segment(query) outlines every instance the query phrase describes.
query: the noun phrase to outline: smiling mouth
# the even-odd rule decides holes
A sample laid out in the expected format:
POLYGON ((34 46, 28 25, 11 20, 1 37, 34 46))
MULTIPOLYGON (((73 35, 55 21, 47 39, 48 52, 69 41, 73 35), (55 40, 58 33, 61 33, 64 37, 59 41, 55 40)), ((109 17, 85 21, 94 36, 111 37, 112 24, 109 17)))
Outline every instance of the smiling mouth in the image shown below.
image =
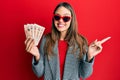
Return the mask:
POLYGON ((66 27, 62 24, 58 24, 58 27, 61 28, 66 27))

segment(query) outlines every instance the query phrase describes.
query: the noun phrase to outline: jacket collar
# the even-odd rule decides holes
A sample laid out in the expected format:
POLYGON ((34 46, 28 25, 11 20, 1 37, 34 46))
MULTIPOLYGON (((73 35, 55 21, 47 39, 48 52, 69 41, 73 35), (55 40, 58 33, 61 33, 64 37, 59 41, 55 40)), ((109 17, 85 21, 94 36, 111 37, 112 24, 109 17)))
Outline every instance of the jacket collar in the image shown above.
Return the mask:
MULTIPOLYGON (((56 41, 56 43, 53 49, 55 55, 50 57, 49 61, 50 67, 52 74, 53 76, 54 74, 53 79, 54 80, 60 80, 60 69, 59 64, 60 66, 59 61, 59 56, 58 45, 58 41, 56 41)), ((74 47, 68 47, 68 49, 66 55, 65 63, 70 63, 68 59, 70 58, 68 58, 70 53, 73 48, 74 47)), ((65 72, 67 68, 67 65, 65 65, 64 68, 63 78, 65 78, 67 74, 68 75, 71 76, 69 75, 70 73, 69 74, 65 72)), ((71 66, 72 68, 72 65, 71 66)))

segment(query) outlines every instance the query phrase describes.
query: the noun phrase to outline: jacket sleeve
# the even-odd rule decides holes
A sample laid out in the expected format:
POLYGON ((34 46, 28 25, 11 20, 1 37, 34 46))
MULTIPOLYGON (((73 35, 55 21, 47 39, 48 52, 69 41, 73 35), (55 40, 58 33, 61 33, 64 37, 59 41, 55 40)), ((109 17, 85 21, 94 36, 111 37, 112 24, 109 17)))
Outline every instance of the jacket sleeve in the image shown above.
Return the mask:
POLYGON ((41 41, 41 42, 39 50, 40 55, 40 59, 37 63, 35 60, 34 55, 32 61, 32 66, 33 72, 38 76, 36 77, 41 77, 44 73, 44 48, 45 38, 43 37, 41 41))
POLYGON ((92 74, 93 70, 93 68, 94 58, 90 60, 90 62, 87 61, 87 54, 84 54, 83 57, 80 62, 79 67, 80 71, 79 69, 80 73, 80 77, 82 77, 84 79, 88 77, 92 74))

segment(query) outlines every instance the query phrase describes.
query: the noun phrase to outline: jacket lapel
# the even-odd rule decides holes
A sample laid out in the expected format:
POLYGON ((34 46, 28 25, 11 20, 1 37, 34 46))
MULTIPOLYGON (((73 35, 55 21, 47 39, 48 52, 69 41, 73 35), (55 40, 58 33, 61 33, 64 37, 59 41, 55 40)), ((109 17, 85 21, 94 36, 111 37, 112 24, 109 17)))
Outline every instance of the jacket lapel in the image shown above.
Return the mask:
POLYGON ((71 49, 72 51, 73 47, 68 47, 67 54, 66 52, 66 57, 64 65, 64 68, 63 79, 68 79, 71 75, 72 69, 69 73, 68 70, 68 68, 74 66, 69 64, 72 63, 69 59, 71 58, 69 57, 73 54, 71 54, 71 49))
POLYGON ((58 41, 57 41, 53 49, 55 55, 50 57, 49 62, 52 74, 53 80, 60 80, 60 75, 59 64, 59 60, 58 47, 58 41))
MULTIPOLYGON (((78 49, 76 53, 75 54, 75 55, 71 53, 73 49, 73 45, 72 47, 68 47, 68 49, 66 55, 66 59, 64 65, 65 63, 64 68, 63 80, 70 79, 74 79, 76 75, 76 74, 73 73, 76 71, 73 71, 77 68, 75 67, 77 64, 76 62, 77 58, 77 57, 79 54, 78 55, 79 51, 78 49), (76 54, 76 58, 75 56, 76 54)), ((75 47, 77 47, 76 45, 75 47)), ((75 78, 75 80, 76 80, 76 79, 75 78)))
MULTIPOLYGON (((49 62, 50 67, 52 74, 53 80, 60 80, 60 69, 59 64, 60 66, 59 62, 59 58, 58 45, 58 40, 55 45, 53 50, 55 55, 50 57, 49 62)), ((68 79, 72 77, 72 76, 76 76, 74 75, 76 74, 72 75, 72 73, 74 68, 73 64, 74 65, 76 61, 74 60, 76 60, 74 55, 72 54, 71 54, 73 47, 68 47, 68 49, 66 55, 65 63, 63 64, 65 64, 64 67, 63 80, 66 79, 68 79)))

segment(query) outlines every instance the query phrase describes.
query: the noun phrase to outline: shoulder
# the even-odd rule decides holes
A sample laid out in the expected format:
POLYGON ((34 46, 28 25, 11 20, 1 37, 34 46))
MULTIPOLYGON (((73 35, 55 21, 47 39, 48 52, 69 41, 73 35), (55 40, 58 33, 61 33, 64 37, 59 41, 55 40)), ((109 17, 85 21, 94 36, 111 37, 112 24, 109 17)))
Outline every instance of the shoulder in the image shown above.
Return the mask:
POLYGON ((79 38, 80 40, 81 38, 83 49, 84 52, 87 52, 88 48, 88 41, 86 37, 80 34, 78 34, 79 38))
POLYGON ((44 38, 49 39, 47 38, 51 38, 51 33, 48 33, 44 35, 44 38))
POLYGON ((49 34, 45 34, 42 36, 42 40, 40 41, 46 40, 46 39, 51 37, 51 33, 47 33, 49 34))
POLYGON ((48 42, 51 38, 51 33, 47 33, 49 34, 44 34, 42 37, 41 41, 41 45, 45 45, 47 41, 48 42))
POLYGON ((87 38, 84 36, 78 33, 78 38, 79 38, 83 39, 81 40, 87 42, 87 38))

